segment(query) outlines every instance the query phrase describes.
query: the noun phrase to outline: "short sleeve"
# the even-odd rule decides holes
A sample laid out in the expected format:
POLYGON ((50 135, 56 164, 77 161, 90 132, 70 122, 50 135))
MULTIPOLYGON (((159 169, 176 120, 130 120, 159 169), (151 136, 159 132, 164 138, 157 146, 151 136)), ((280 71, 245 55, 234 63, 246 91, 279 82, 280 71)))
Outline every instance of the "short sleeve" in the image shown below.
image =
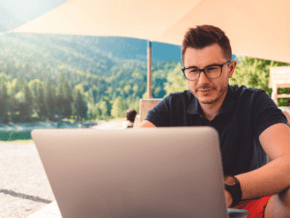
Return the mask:
POLYGON ((254 129, 258 137, 259 137, 261 133, 269 127, 275 124, 279 123, 283 123, 287 124, 287 120, 285 116, 282 112, 277 106, 272 99, 268 96, 264 90, 260 90, 262 91, 258 92, 254 102, 254 112, 253 116, 254 124, 254 129))
POLYGON ((170 95, 164 99, 151 110, 149 111, 147 117, 146 116, 145 120, 149 121, 158 127, 165 127, 170 125, 169 116, 170 118, 170 107, 172 99, 172 95, 170 95))

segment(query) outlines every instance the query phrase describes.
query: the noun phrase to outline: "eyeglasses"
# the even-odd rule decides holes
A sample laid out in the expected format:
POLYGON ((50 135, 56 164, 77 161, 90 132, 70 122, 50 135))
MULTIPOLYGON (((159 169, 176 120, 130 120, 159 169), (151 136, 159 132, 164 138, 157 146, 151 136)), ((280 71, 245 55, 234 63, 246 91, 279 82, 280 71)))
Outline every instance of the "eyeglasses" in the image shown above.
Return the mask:
POLYGON ((207 78, 217 78, 221 76, 222 72, 223 65, 224 66, 228 64, 232 62, 231 61, 227 61, 226 63, 219 65, 215 65, 217 64, 207 66, 203 69, 201 69, 194 67, 190 67, 188 68, 182 67, 182 70, 186 79, 192 81, 197 79, 200 77, 200 73, 203 72, 207 78))

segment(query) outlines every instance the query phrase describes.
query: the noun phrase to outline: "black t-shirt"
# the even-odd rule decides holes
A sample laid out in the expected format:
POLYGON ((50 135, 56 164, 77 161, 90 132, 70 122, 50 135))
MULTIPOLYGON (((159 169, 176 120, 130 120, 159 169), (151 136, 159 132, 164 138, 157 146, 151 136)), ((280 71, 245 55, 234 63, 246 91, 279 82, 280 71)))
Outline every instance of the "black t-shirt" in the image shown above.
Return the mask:
POLYGON ((152 110, 150 110, 146 119, 158 127, 179 126, 210 126, 215 128, 219 133, 224 173, 235 175, 254 170, 266 164, 266 155, 260 143, 259 138, 260 134, 266 129, 272 125, 278 123, 287 123, 286 117, 267 94, 264 90, 236 86, 229 86, 227 93, 220 112, 216 115, 214 119, 210 121, 202 116, 201 109, 197 98, 191 94, 189 90, 182 92, 171 94, 164 99, 152 110))

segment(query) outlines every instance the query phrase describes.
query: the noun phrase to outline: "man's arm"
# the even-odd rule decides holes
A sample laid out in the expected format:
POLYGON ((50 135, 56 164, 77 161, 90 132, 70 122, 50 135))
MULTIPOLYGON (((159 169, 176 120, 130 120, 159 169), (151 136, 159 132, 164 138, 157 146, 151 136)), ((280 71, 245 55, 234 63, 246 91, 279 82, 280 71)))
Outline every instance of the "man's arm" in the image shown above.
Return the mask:
POLYGON ((253 171, 241 174, 236 176, 239 179, 242 191, 242 200, 248 199, 259 198, 263 196, 277 194, 290 187, 290 129, 287 125, 282 123, 278 123, 269 127, 261 133, 259 139, 262 146, 271 161, 267 164, 260 168, 253 171))
POLYGON ((152 123, 149 121, 145 120, 141 122, 137 127, 138 128, 156 128, 156 126, 152 123))

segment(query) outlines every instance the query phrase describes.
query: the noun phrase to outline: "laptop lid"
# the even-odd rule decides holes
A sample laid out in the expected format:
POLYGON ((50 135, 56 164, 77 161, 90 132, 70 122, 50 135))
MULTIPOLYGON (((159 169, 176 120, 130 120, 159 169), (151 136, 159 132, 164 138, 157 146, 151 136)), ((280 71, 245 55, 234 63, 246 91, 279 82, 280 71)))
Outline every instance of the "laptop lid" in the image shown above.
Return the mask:
POLYGON ((32 135, 58 205, 63 218, 86 217, 228 217, 224 195, 223 175, 218 133, 212 127, 172 127, 168 128, 117 130, 101 130, 89 129, 33 130, 32 135))

